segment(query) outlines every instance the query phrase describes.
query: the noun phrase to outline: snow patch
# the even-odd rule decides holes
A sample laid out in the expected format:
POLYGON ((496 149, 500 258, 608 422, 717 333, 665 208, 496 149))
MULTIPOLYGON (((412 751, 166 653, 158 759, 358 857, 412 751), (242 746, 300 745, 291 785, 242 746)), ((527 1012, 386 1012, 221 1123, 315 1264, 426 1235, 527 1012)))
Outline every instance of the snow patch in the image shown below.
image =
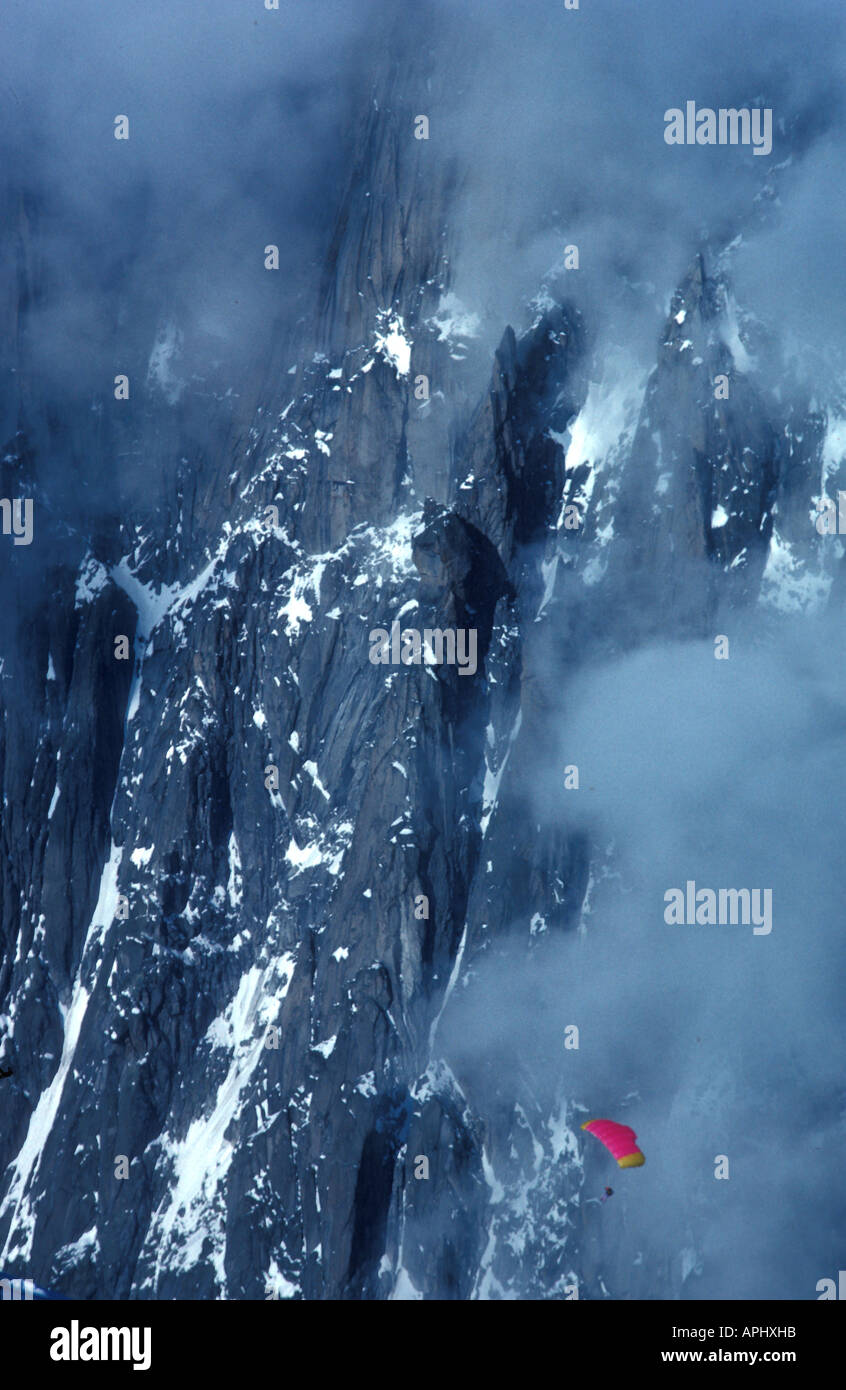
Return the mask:
POLYGON ((722 340, 731 353, 736 369, 740 372, 746 374, 753 370, 756 364, 754 359, 749 354, 741 339, 737 304, 732 296, 727 296, 726 300, 725 313, 721 321, 721 332, 722 340))
POLYGON ((808 567, 796 558, 789 543, 781 537, 774 526, 771 538, 761 588, 761 602, 770 606, 783 613, 793 613, 816 609, 826 599, 832 583, 832 577, 824 574, 811 572, 808 567))
POLYGON ((237 840, 233 829, 230 835, 228 844, 229 872, 227 891, 230 905, 234 910, 241 905, 243 893, 242 867, 237 840))
POLYGON ((76 583, 74 605, 76 609, 87 603, 92 602, 108 583, 110 574, 100 562, 89 555, 81 564, 76 583))
POLYGON ((389 311, 379 314, 380 330, 375 333, 374 348, 395 370, 398 378, 408 375, 410 370, 411 344, 406 335, 406 330, 402 317, 398 315, 391 316, 389 311))
MULTIPOLYGON (((155 1252, 155 1266, 152 1282, 155 1290, 163 1268, 170 1272, 190 1269, 202 1259, 210 1259, 220 1291, 225 1289, 227 1213, 225 1186, 236 1145, 225 1137, 242 1109, 242 1097, 262 1056, 267 1027, 275 1021, 294 975, 295 959, 288 952, 262 970, 254 966, 243 974, 235 995, 223 1016, 212 1023, 204 1040, 213 1050, 224 1046, 234 1053, 226 1076, 219 1087, 210 1113, 192 1121, 183 1140, 162 1138, 163 1162, 170 1168, 166 1192, 153 1216, 145 1244, 148 1254, 155 1252)), ((201 1058, 198 1065, 205 1070, 208 1058, 201 1058)))
POLYGON ((116 914, 118 905, 117 877, 123 854, 122 848, 112 844, 109 856, 102 870, 97 902, 87 933, 69 1007, 63 1011, 64 1033, 61 1059, 51 1082, 42 1092, 30 1117, 27 1133, 20 1150, 9 1167, 10 1179, 6 1196, 0 1208, 0 1220, 8 1212, 10 1216, 8 1232, 0 1257, 2 1264, 16 1260, 28 1261, 31 1255, 36 1219, 30 1200, 41 1159, 61 1105, 66 1082, 71 1070, 89 1000, 95 988, 103 955, 102 946, 106 931, 116 914), (86 975, 89 983, 82 983, 86 975))
POLYGON ((397 1276, 393 1291, 390 1296, 390 1300, 397 1301, 423 1301, 423 1293, 416 1287, 407 1271, 402 1266, 397 1272, 397 1276))

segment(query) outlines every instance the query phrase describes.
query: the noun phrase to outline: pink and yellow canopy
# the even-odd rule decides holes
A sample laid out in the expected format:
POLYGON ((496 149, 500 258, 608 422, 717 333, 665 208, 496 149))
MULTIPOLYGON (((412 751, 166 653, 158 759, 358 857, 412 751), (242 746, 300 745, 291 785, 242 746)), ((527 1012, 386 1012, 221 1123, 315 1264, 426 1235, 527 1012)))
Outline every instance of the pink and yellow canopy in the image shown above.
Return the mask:
POLYGON ((630 1126, 606 1119, 595 1119, 582 1124, 582 1128, 596 1136, 612 1154, 621 1168, 641 1167, 645 1162, 645 1157, 636 1144, 636 1134, 630 1126))

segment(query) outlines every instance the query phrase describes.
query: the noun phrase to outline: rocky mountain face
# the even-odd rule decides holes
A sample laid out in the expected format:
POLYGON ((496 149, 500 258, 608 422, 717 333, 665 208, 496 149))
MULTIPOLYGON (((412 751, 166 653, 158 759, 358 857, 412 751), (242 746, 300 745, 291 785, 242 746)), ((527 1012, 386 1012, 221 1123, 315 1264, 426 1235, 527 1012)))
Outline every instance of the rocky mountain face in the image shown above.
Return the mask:
POLYGON ((32 546, 0 537, 5 609, 0 627, 0 907, 0 1055, 14 1076, 2 1082, 0 1268, 78 1298, 381 1299, 541 1298, 679 1296, 692 1270, 660 1259, 614 1263, 624 1232, 592 1223, 582 1188, 600 1169, 582 1153, 580 1096, 568 1093, 562 1053, 534 1080, 503 1043, 471 1066, 452 1054, 444 1026, 480 959, 517 949, 541 962, 551 940, 579 942, 607 848, 565 817, 538 817, 536 780, 550 771, 550 728, 581 668, 657 638, 712 638, 733 613, 781 610, 827 594, 837 551, 823 545, 808 517, 824 483, 831 420, 822 404, 786 405, 756 371, 756 348, 718 254, 704 247, 676 293, 648 376, 596 356, 590 324, 567 302, 548 303, 519 335, 505 324, 480 400, 472 385, 482 351, 471 316, 453 297, 451 209, 462 170, 415 135, 410 83, 390 64, 357 109, 348 189, 341 193, 319 301, 285 359, 228 404, 218 390, 169 402, 154 371, 124 409, 108 395, 71 419, 54 420, 27 359, 27 317, 40 294, 37 209, 17 204, 16 263, 3 303, 6 440, 1 495, 36 499, 32 546), (475 630, 477 666, 372 662, 372 631, 400 627, 475 630), (70 461, 84 449, 115 488, 93 516, 57 482, 53 445, 70 461), (157 484, 146 487, 116 457, 144 448, 157 484))

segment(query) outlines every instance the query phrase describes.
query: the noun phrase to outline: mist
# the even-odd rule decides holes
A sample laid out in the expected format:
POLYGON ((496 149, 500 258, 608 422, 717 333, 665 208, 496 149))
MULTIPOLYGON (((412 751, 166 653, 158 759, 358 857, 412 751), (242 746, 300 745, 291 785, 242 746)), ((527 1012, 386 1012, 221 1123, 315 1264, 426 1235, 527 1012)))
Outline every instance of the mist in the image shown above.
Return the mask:
POLYGON ((710 642, 654 647, 583 674, 567 690, 548 776, 536 780, 536 823, 587 831, 594 847, 592 880, 580 931, 483 957, 451 1001, 442 1028, 447 1054, 463 1082, 489 1096, 528 1075, 535 1095, 563 1095, 576 1104, 575 1117, 606 1116, 632 1124, 648 1157, 645 1168, 621 1173, 588 1148, 587 1198, 610 1180, 622 1199, 615 1274, 623 1291, 633 1259, 692 1250, 700 1268, 683 1296, 713 1298, 815 1298, 816 1281, 837 1270, 846 1209, 839 1174, 846 1124, 844 1052, 841 827, 846 801, 846 662, 836 617, 790 622, 765 642, 738 629, 727 661, 716 661, 710 642), (756 936, 751 925, 666 925, 664 894, 692 879, 698 888, 772 888, 773 931, 756 936), (564 791, 563 767, 578 765, 580 787, 564 791), (579 1027, 579 1050, 564 1049, 565 1028, 579 1027), (729 1158, 728 1181, 713 1176, 719 1155, 729 1158))
POLYGON ((786 340, 813 343, 820 309, 832 350, 843 356, 840 271, 831 279, 834 240, 840 237, 842 182, 835 177, 844 153, 843 103, 844 35, 836 14, 827 3, 750 4, 729 0, 681 8, 670 0, 585 0, 578 12, 545 1, 518 7, 496 0, 457 5, 444 0, 440 7, 454 56, 444 109, 433 114, 433 139, 447 140, 466 174, 454 290, 483 320, 487 346, 494 346, 505 322, 525 327, 528 301, 541 289, 577 302, 599 333, 599 349, 625 340, 649 356, 675 288, 696 252, 709 248, 713 257, 736 238, 737 273, 746 307, 786 340), (669 147, 664 141, 664 112, 691 100, 708 107, 766 106, 773 109, 774 144, 769 158, 755 158, 750 147, 669 147), (564 270, 564 247, 579 246, 579 270, 564 270))
POLYGON ((37 237, 37 273, 42 292, 28 306, 27 331, 34 373, 55 406, 110 389, 115 372, 124 370, 168 404, 212 379, 215 390, 237 387, 270 353, 276 335, 311 303, 332 221, 326 216, 345 177, 348 81, 361 67, 360 40, 370 7, 330 0, 268 12, 261 3, 234 6, 221 0, 182 12, 161 0, 139 7, 123 0, 106 7, 94 0, 44 10, 10 0, 3 21, 6 62, 0 86, 0 144, 10 220, 18 221, 21 194, 25 218, 37 237), (172 326, 166 370, 147 376, 151 352, 172 326), (264 247, 279 246, 280 272, 271 275, 264 267, 264 247), (115 139, 115 119, 122 114, 129 120, 129 139, 115 139))
MULTIPOLYGON (((480 319, 485 348, 495 347, 507 322, 524 327, 540 288, 577 301, 604 342, 629 338, 648 354, 672 292, 694 253, 706 244, 717 250, 742 231, 737 270, 746 305, 792 343, 808 344, 824 321, 831 351, 843 352, 842 276, 835 279, 842 193, 844 34, 828 3, 752 5, 725 0, 682 11, 670 0, 587 0, 577 12, 549 0, 514 7, 503 0, 433 0, 409 15, 393 0, 348 5, 328 0, 305 6, 281 0, 279 11, 215 0, 188 18, 160 0, 139 8, 123 0, 105 8, 95 0, 44 12, 11 0, 4 11, 5 67, 0 84, 0 143, 7 196, 26 195, 27 216, 36 219, 45 293, 28 311, 33 368, 48 382, 54 399, 94 394, 112 380, 116 355, 145 380, 154 343, 173 325, 166 373, 146 384, 166 399, 187 391, 236 389, 298 318, 313 313, 321 266, 350 164, 350 139, 362 117, 374 55, 423 48, 428 68, 432 159, 454 159, 463 193, 452 215, 454 291, 480 319), (769 105, 774 111, 774 148, 766 160, 741 147, 671 148, 664 143, 664 111, 689 99, 711 106, 769 105), (280 273, 267 274, 262 253, 269 242, 280 247, 280 273), (564 246, 579 246, 579 271, 563 269, 564 246), (116 115, 130 117, 130 139, 114 139, 116 115)), ((410 116, 426 98, 417 80, 407 95, 410 116)))

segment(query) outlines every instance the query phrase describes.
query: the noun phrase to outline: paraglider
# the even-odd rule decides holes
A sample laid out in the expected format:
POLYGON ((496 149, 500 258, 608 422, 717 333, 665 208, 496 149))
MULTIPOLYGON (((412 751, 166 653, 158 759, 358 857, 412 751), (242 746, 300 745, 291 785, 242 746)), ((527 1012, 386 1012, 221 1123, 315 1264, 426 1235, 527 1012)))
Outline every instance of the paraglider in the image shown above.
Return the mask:
POLYGON ((613 1195, 613 1190, 610 1186, 606 1186, 604 1192, 603 1196, 599 1199, 600 1203, 604 1203, 609 1197, 613 1195))
POLYGON ((631 1127, 606 1119, 596 1119, 583 1123, 581 1128, 593 1134, 612 1154, 621 1168, 639 1167, 645 1163, 645 1157, 636 1144, 636 1135, 631 1127))

